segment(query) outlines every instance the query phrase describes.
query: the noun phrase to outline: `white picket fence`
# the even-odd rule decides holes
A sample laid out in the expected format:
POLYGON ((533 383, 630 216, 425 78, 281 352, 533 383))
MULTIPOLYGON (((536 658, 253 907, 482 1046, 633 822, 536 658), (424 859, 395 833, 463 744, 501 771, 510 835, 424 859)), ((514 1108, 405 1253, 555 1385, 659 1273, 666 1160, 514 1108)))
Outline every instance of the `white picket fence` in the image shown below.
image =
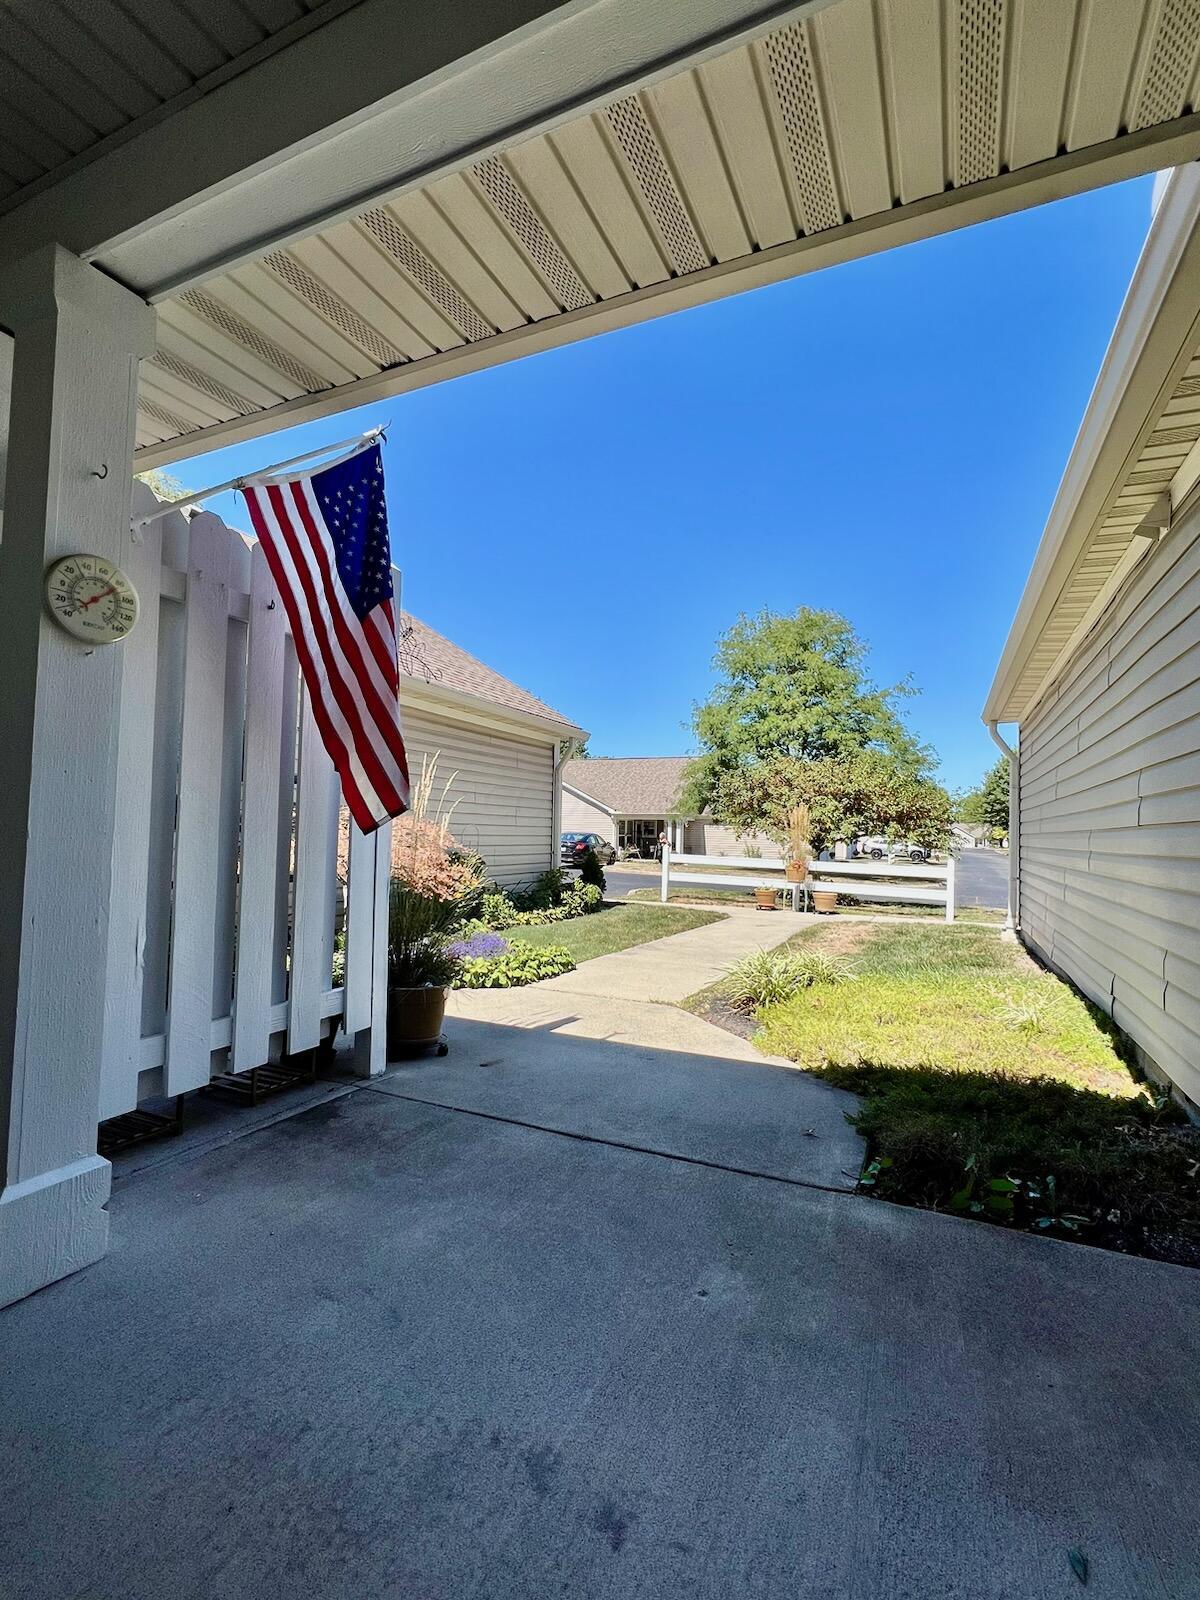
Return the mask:
MULTIPOLYGON (((338 899, 339 788, 300 683, 294 644, 262 553, 209 512, 190 520, 174 512, 138 531, 128 566, 141 601, 138 623, 124 644, 118 730, 118 766, 100 1120, 125 1112, 152 1095, 172 1096, 202 1087, 217 1073, 258 1067, 280 1055, 313 1050, 331 1028, 342 1027, 355 1042, 357 1070, 374 1074, 385 1066, 387 897, 391 827, 366 837, 350 825, 344 982, 335 986, 332 974, 338 899)), ((134 517, 155 509, 156 501, 145 485, 135 485, 134 517)))
POLYGON ((799 910, 803 883, 788 883, 785 876, 786 864, 782 859, 688 854, 664 849, 661 858, 660 901, 666 904, 672 886, 684 884, 714 888, 733 887, 753 889, 763 887, 791 892, 793 910, 799 910), (720 867, 720 872, 688 870, 697 867, 720 867))
POLYGON ((955 921, 955 860, 951 854, 945 864, 923 863, 917 865, 899 862, 883 863, 858 859, 845 861, 813 861, 810 865, 809 889, 827 889, 858 900, 926 905, 943 908, 946 922, 955 921))
POLYGON ((946 864, 879 863, 867 860, 810 862, 809 875, 805 883, 789 883, 782 875, 787 868, 783 859, 694 855, 664 849, 661 866, 660 900, 666 904, 672 887, 684 885, 749 888, 767 887, 790 891, 793 910, 799 910, 813 889, 827 889, 858 900, 926 905, 944 908, 946 922, 954 922, 955 864, 952 854, 946 864), (698 867, 722 869, 698 871, 698 867))

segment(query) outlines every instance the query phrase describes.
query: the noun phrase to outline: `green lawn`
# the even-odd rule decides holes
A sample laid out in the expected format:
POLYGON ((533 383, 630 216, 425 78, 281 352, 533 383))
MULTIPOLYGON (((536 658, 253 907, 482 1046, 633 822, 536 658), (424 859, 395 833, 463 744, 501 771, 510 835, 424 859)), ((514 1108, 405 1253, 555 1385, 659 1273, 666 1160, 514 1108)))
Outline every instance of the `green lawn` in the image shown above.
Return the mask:
POLYGON ((645 905, 620 904, 589 915, 560 922, 511 930, 503 937, 541 946, 551 945, 568 949, 577 963, 721 920, 719 913, 695 909, 645 905))
MULTIPOLYGON (((825 948, 846 958, 855 976, 847 982, 815 985, 759 1012, 755 1043, 767 1053, 784 1056, 864 1098, 856 1124, 869 1142, 864 1187, 885 1198, 1200 1265, 1200 1134, 1128 1067, 1126 1045, 1112 1025, 1066 985, 986 926, 872 925, 832 919, 790 941, 796 948, 825 948)), ((718 1017, 723 996, 720 985, 691 1001, 691 1007, 718 1017)))

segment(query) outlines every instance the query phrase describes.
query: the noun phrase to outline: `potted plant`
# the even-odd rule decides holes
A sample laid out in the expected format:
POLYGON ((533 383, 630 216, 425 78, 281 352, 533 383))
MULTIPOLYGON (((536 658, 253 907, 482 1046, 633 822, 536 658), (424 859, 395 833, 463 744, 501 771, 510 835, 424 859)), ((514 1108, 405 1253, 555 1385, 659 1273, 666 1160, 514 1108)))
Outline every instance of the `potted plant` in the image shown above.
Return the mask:
POLYGON ((803 883, 807 877, 811 851, 810 836, 811 820, 808 805, 798 802, 787 812, 785 847, 787 881, 794 883, 803 883))
POLYGON ((394 824, 389 907, 388 1005, 387 1038, 389 1058, 438 1041, 441 1032, 448 990, 458 970, 458 959, 447 945, 463 921, 471 916, 482 895, 484 866, 481 860, 460 848, 449 833, 448 818, 429 816, 431 794, 437 758, 425 765, 413 793, 411 809, 394 824))
POLYGON ((776 900, 777 892, 772 886, 757 886, 754 890, 757 909, 761 910, 772 911, 776 909, 776 900))
POLYGON ((832 913, 837 909, 838 895, 835 889, 829 888, 813 888, 812 893, 812 902, 814 911, 818 913, 832 913))
POLYGON ((424 901, 398 880, 392 882, 389 903, 389 962, 387 1028, 387 1051, 389 1059, 400 1057, 416 1048, 434 1044, 440 1039, 448 991, 458 971, 459 959, 448 949, 447 902, 424 901))

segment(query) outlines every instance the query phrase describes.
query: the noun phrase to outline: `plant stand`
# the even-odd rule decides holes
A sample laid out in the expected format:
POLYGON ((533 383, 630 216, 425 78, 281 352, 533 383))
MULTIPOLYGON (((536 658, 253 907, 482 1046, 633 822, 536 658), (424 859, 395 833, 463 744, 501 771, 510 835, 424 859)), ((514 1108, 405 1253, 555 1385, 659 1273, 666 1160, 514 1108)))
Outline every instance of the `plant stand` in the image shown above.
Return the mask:
POLYGON ((177 1136, 183 1132, 183 1096, 175 1096, 171 1114, 165 1114, 137 1108, 104 1121, 98 1125, 97 1153, 107 1159, 139 1144, 163 1138, 177 1136))
POLYGON ((240 1104, 254 1106, 267 1097, 305 1083, 316 1082, 317 1050, 312 1050, 274 1064, 267 1064, 233 1073, 221 1074, 203 1087, 202 1092, 240 1104))
POLYGON ((447 1056, 450 1047, 444 1036, 440 1036, 433 1041, 421 1041, 399 1042, 390 1049, 388 1053, 391 1060, 405 1061, 426 1058, 447 1056))

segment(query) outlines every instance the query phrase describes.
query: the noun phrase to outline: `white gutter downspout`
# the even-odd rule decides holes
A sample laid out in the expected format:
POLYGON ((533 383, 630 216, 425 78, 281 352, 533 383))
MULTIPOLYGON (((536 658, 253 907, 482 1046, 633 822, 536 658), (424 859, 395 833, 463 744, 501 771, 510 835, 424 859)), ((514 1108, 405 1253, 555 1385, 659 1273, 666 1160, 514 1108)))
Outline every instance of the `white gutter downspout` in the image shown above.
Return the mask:
POLYGON ((562 773, 566 757, 566 742, 556 741, 554 747, 554 759, 552 785, 552 832, 550 868, 559 867, 561 860, 562 807, 563 793, 562 773))
POLYGON ((1000 734, 996 720, 987 719, 985 724, 993 741, 1008 758, 1009 766, 1009 894, 1005 933, 1015 935, 1020 928, 1020 771, 1018 750, 1010 747, 1000 734))

